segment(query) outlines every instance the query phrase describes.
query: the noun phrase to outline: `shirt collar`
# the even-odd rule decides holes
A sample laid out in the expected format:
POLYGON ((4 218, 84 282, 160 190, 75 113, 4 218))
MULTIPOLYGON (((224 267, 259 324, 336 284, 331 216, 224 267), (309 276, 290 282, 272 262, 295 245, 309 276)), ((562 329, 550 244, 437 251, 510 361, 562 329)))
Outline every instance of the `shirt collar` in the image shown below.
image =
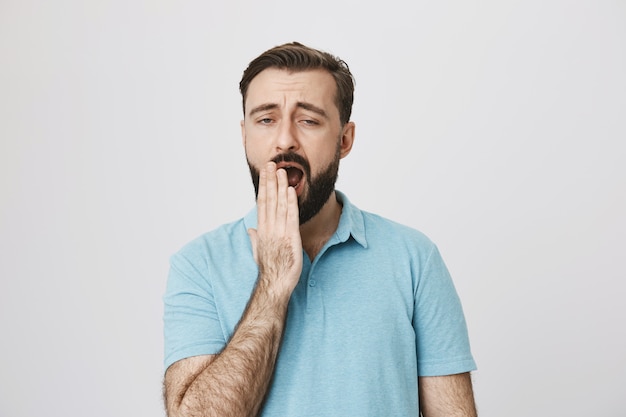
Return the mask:
POLYGON ((363 214, 360 209, 353 205, 344 194, 339 191, 336 191, 337 199, 343 206, 338 227, 335 234, 341 242, 346 242, 351 235, 362 247, 367 248, 367 244, 364 221, 363 214))
MULTIPOLYGON (((360 209, 353 205, 343 193, 336 190, 337 199, 342 205, 342 212, 340 217, 339 224, 334 236, 339 242, 346 242, 351 235, 362 247, 367 248, 367 244, 364 221, 363 214, 360 209)), ((250 228, 256 228, 258 220, 256 206, 247 213, 243 220, 246 230, 250 228)))

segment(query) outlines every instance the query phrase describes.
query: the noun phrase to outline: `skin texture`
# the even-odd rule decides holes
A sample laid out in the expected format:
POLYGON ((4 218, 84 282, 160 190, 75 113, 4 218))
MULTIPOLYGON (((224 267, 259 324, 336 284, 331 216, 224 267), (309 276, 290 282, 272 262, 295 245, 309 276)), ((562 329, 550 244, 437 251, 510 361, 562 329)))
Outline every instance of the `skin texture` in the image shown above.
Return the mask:
MULTIPOLYGON (((313 217, 300 225, 299 205, 307 201, 311 181, 350 153, 354 139, 355 123, 341 124, 334 100, 336 88, 332 75, 322 70, 291 72, 271 68, 263 71, 251 81, 247 94, 244 119, 241 123, 242 139, 249 165, 259 172, 257 203, 258 217, 257 228, 248 231, 259 273, 257 283, 243 315, 231 339, 220 354, 186 358, 171 365, 166 372, 164 386, 167 413, 169 417, 213 416, 256 416, 260 411, 270 383, 284 330, 288 302, 301 274, 303 250, 312 260, 337 228, 341 210, 334 191, 313 217), (310 173, 294 187, 289 186, 284 164, 277 156, 295 152, 310 165, 310 173)), ((427 417, 450 416, 475 416, 469 373, 467 376, 421 377, 419 392, 423 415, 427 417)))
POLYGON ((477 416, 470 374, 468 373, 461 374, 431 377, 419 377, 419 384, 420 410, 424 417, 475 417, 477 416))

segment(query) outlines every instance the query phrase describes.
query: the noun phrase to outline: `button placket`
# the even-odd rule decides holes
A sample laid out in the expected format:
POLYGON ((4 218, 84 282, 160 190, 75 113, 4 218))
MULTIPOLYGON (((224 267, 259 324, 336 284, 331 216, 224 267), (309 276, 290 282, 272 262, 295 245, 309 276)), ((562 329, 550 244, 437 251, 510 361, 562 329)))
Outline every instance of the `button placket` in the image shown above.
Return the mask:
POLYGON ((313 272, 315 269, 315 265, 312 265, 308 275, 307 282, 307 310, 309 313, 313 311, 317 311, 319 307, 320 297, 321 296, 318 283, 316 276, 313 272))

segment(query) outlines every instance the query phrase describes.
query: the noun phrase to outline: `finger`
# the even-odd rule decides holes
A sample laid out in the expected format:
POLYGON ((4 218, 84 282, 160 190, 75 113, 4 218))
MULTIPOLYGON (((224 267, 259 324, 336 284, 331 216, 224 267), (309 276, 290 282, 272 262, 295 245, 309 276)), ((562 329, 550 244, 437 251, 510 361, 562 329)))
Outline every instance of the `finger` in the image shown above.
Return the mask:
POLYGON ((288 209, 287 216, 287 227, 291 230, 295 230, 299 232, 299 212, 298 199, 296 191, 294 187, 287 187, 287 205, 288 209))
POLYGON ((266 192, 265 197, 266 211, 265 224, 269 230, 273 230, 275 226, 276 222, 277 191, 276 163, 271 162, 266 165, 266 192))
POLYGON ((289 185, 286 171, 283 169, 277 169, 277 196, 276 219, 275 229, 279 233, 283 233, 286 227, 288 212, 288 191, 289 185))
POLYGON ((257 196, 257 208, 258 226, 261 227, 265 225, 266 219, 266 189, 267 173, 266 168, 261 168, 259 175, 259 188, 257 196))

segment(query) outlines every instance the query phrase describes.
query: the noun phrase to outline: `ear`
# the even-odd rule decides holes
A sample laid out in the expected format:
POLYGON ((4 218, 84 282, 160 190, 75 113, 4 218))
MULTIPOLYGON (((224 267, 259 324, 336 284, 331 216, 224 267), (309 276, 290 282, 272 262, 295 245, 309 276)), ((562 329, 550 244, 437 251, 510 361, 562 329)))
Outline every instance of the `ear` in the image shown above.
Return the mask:
POLYGON ((245 150, 246 144, 246 140, 245 127, 244 120, 241 120, 240 124, 241 130, 242 144, 245 150))
POLYGON ((347 122, 342 129, 342 133, 340 147, 340 159, 346 157, 350 152, 352 148, 355 136, 355 122, 347 122))

